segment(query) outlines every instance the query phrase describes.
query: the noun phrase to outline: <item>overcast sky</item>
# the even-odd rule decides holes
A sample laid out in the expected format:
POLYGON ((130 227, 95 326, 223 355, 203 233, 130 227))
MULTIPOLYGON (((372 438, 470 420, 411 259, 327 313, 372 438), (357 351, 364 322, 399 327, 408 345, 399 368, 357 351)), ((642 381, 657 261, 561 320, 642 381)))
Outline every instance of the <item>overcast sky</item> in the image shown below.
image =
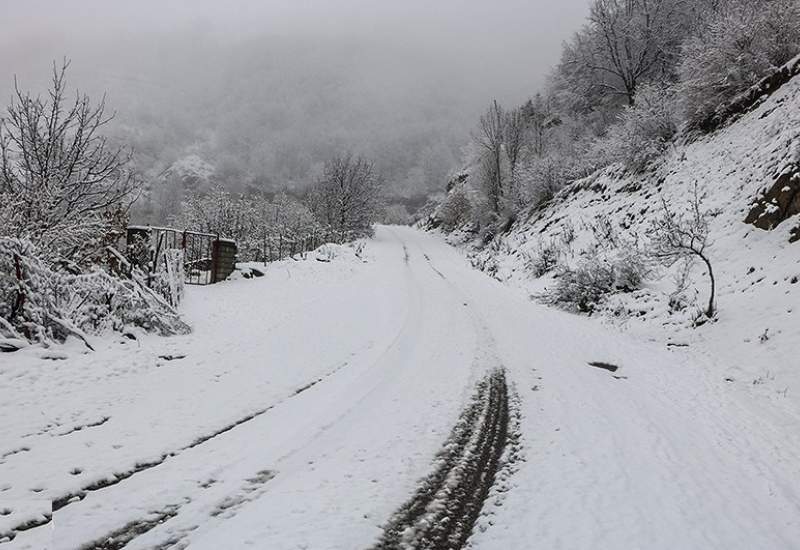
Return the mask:
POLYGON ((152 176, 182 157, 197 152, 215 167, 227 166, 231 185, 251 184, 263 189, 302 188, 329 156, 348 149, 373 159, 397 194, 427 193, 443 188, 448 173, 458 167, 462 151, 479 116, 493 98, 512 108, 534 95, 559 57, 562 42, 580 27, 589 9, 587 0, 0 0, 0 108, 11 99, 15 74, 24 90, 45 91, 53 60, 72 59, 67 84, 96 98, 107 92, 108 104, 117 114, 110 131, 135 148, 141 171, 152 176))
MULTIPOLYGON (((99 59, 115 66, 123 73, 131 71, 127 60, 138 41, 147 42, 182 33, 234 41, 256 34, 263 34, 359 41, 390 46, 397 57, 425 52, 427 62, 469 71, 477 95, 489 91, 507 101, 522 100, 534 91, 551 65, 557 60, 562 41, 578 28, 587 11, 587 0, 231 0, 224 1, 196 0, 0 0, 0 78, 4 81, 0 89, 6 89, 13 74, 33 78, 44 72, 41 65, 54 58, 72 57, 75 73, 90 79, 99 59)), ((124 74, 132 78, 142 75, 124 74)))

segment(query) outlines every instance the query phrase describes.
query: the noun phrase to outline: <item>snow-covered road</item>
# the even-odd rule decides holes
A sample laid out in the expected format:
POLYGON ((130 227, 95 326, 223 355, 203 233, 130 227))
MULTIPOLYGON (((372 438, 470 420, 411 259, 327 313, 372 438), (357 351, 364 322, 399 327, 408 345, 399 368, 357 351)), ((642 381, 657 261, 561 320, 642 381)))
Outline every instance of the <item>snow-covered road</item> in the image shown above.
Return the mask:
POLYGON ((366 262, 345 253, 328 264, 312 260, 273 264, 263 278, 190 289, 185 311, 196 331, 187 337, 108 341, 91 355, 71 346, 61 355, 33 349, 0 357, 0 549, 29 548, 356 549, 377 545, 394 515, 443 461, 435 459, 469 409, 473 394, 487 375, 505 371, 513 414, 520 413, 520 441, 524 459, 508 466, 514 475, 496 479, 470 541, 476 548, 495 549, 739 549, 800 547, 800 419, 789 406, 782 408, 724 380, 716 366, 692 357, 691 350, 668 351, 662 345, 637 342, 587 319, 548 309, 472 269, 460 253, 435 236, 408 228, 380 227, 366 248, 366 262), (51 499, 57 508, 50 523, 22 530, 18 527, 49 510, 51 499), (598 360, 620 367, 614 372, 588 365, 598 360))

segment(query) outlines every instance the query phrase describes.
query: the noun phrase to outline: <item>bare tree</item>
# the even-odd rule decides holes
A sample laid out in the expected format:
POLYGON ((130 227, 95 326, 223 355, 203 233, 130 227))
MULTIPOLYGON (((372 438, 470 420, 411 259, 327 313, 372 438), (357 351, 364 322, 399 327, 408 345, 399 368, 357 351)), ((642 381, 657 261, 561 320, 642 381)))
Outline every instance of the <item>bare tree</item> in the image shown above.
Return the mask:
POLYGON ((710 294, 705 313, 708 318, 712 318, 716 310, 715 300, 716 282, 708 252, 709 242, 709 229, 710 213, 701 209, 701 199, 696 184, 688 213, 681 215, 672 210, 666 200, 662 197, 663 215, 654 221, 650 231, 650 235, 653 247, 652 256, 666 265, 670 266, 681 260, 691 263, 695 259, 699 258, 704 264, 708 273, 710 284, 710 294))
POLYGON ((622 96, 630 106, 634 104, 637 87, 643 81, 656 78, 671 70, 680 40, 684 35, 685 18, 682 13, 683 0, 595 0, 590 9, 589 24, 582 30, 565 46, 564 63, 568 65, 577 65, 588 71, 585 77, 591 79, 591 87, 600 89, 601 95, 622 96))
POLYGON ((540 158, 545 154, 546 146, 546 138, 547 130, 556 125, 551 106, 548 100, 541 93, 537 93, 533 99, 526 102, 521 109, 526 124, 530 148, 533 155, 540 158))
POLYGON ((51 85, 46 98, 21 91, 15 79, 15 94, 5 116, 0 119, 0 198, 14 198, 18 208, 15 218, 14 236, 27 238, 69 260, 76 259, 88 241, 103 237, 135 198, 136 182, 131 163, 131 152, 125 148, 112 146, 100 132, 114 117, 105 113, 105 98, 93 106, 88 96, 77 93, 73 101, 67 100, 66 73, 70 63, 65 60, 60 67, 54 64, 51 85))
POLYGON ((486 166, 483 172, 485 177, 490 178, 486 182, 490 205, 494 213, 499 213, 504 192, 502 176, 502 159, 504 142, 506 135, 506 117, 503 109, 495 99, 484 115, 480 117, 478 132, 474 136, 475 141, 484 151, 486 155, 486 166))
POLYGON ((350 154, 335 157, 327 162, 322 176, 311 189, 309 197, 310 206, 318 220, 332 230, 340 242, 371 233, 371 227, 378 219, 382 211, 381 181, 372 163, 361 157, 356 157, 350 154))
POLYGON ((517 167, 520 161, 523 157, 526 151, 528 140, 528 127, 526 118, 522 108, 515 108, 505 113, 504 132, 504 147, 505 155, 508 161, 508 194, 513 201, 518 202, 518 196, 517 167))

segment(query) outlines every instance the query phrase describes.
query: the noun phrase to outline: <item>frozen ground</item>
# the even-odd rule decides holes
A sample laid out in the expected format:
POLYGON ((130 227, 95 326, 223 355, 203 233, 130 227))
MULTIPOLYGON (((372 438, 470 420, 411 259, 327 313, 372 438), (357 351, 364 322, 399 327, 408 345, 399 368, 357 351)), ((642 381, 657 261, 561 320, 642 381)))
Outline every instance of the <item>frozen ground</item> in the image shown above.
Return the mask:
POLYGON ((448 511, 471 513, 476 502, 459 496, 464 483, 481 489, 482 511, 467 545, 484 549, 788 549, 800 547, 800 417, 791 399, 766 399, 750 385, 726 382, 723 366, 707 355, 639 340, 593 321, 533 304, 525 294, 477 271, 439 237, 407 228, 379 228, 361 260, 345 248, 331 261, 289 261, 271 265, 264 277, 190 289, 185 311, 196 332, 183 338, 97 341, 98 352, 86 355, 77 344, 54 353, 34 348, 0 356, 0 533, 0 549, 51 548, 334 549, 420 547, 435 525, 447 524, 448 511), (591 361, 615 365, 616 372, 588 365, 591 361), (476 463, 497 466, 476 474, 476 463))

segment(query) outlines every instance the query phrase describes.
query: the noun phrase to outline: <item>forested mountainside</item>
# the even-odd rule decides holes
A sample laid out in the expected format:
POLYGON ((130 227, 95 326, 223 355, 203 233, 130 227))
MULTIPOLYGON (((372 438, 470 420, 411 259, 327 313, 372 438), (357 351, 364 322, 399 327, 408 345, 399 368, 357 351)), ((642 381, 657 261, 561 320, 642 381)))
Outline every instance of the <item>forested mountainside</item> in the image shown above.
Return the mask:
MULTIPOLYGON (((799 57, 717 111, 726 115, 721 128, 708 135, 672 144, 664 156, 639 174, 615 163, 565 187, 544 205, 523 211, 507 231, 487 240, 477 235, 467 223, 448 238, 469 248, 473 264, 498 279, 529 289, 532 298, 592 315, 676 350, 688 347, 713 355, 729 383, 757 386, 772 398, 783 399, 800 389, 796 344, 800 339, 800 94, 799 57), (714 276, 715 294, 712 311, 708 312, 711 287, 708 265, 699 254, 669 248, 680 243, 701 251, 714 276)), ((468 170, 457 177, 448 196, 471 190, 479 178, 468 170)), ((440 225, 447 213, 447 201, 426 223, 440 225)))

